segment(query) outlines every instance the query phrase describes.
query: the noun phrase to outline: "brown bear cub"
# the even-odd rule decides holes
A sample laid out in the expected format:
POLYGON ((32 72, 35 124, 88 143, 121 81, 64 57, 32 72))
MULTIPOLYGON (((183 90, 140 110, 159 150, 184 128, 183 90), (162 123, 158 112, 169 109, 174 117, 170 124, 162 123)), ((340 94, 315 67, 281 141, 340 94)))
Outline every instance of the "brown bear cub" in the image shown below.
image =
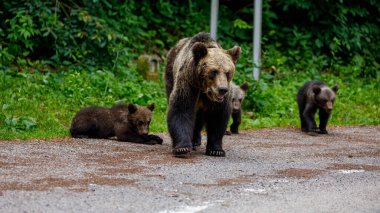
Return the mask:
POLYGON ((132 104, 125 104, 121 103, 115 105, 111 108, 97 107, 89 107, 81 109, 75 116, 73 119, 70 131, 72 137, 77 138, 107 138, 116 136, 119 141, 131 142, 154 145, 155 144, 162 144, 162 140, 159 136, 148 134, 153 110, 156 105, 152 104, 147 106, 139 106, 132 104))
POLYGON ((166 70, 165 71, 165 83, 169 107, 167 116, 168 128, 172 140, 173 152, 174 156, 179 157, 187 157, 192 149, 201 144, 201 131, 204 125, 206 127, 207 135, 206 155, 215 156, 225 156, 225 152, 222 148, 222 140, 226 130, 231 111, 231 96, 230 83, 234 75, 236 62, 240 56, 241 49, 238 45, 226 51, 207 33, 201 32, 193 37, 181 39, 168 53, 166 70))
POLYGON ((326 129, 327 123, 332 111, 337 92, 339 88, 336 84, 332 89, 331 89, 325 85, 322 81, 309 81, 302 86, 298 92, 297 97, 297 101, 299 109, 299 113, 301 122, 301 130, 311 135, 324 134, 328 133, 326 129), (318 129, 315 121, 314 116, 317 110, 319 111, 319 115, 320 123, 318 129))
POLYGON ((226 131, 227 136, 228 135, 235 134, 239 134, 238 128, 241 122, 241 117, 242 111, 241 109, 242 103, 246 95, 246 91, 247 91, 249 87, 248 83, 244 83, 239 86, 232 82, 231 83, 231 90, 232 96, 231 101, 232 99, 231 105, 232 103, 232 112, 231 117, 232 115, 233 122, 230 127, 230 131, 226 131))

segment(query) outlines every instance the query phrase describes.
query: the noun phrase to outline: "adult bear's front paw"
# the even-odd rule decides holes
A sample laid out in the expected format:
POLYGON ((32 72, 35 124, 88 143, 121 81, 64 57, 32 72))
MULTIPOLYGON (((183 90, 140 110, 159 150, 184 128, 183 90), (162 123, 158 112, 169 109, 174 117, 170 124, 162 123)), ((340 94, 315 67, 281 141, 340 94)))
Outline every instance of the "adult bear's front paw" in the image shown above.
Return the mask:
POLYGON ((182 158, 186 158, 190 156, 190 151, 191 151, 189 147, 180 147, 178 148, 174 148, 173 151, 173 155, 176 157, 182 158))
POLYGON ((225 157, 225 155, 226 155, 224 150, 218 150, 206 149, 206 155, 210 156, 221 157, 225 157))

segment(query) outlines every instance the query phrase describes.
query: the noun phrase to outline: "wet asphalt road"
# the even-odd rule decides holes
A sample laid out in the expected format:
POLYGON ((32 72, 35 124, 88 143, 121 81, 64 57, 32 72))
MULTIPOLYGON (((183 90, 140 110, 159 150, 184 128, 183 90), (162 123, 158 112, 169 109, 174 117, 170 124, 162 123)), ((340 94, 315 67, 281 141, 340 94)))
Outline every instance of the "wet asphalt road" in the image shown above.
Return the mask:
POLYGON ((330 127, 330 134, 315 137, 306 135, 294 128, 285 128, 263 129, 244 131, 240 135, 224 136, 224 146, 227 156, 223 158, 204 156, 204 143, 199 150, 192 153, 189 159, 172 158, 170 139, 167 134, 160 134, 164 139, 164 144, 152 146, 118 142, 113 140, 83 140, 67 138, 44 141, 0 141, 0 212, 185 212, 351 212, 380 212, 380 126, 353 126, 351 127, 330 127))

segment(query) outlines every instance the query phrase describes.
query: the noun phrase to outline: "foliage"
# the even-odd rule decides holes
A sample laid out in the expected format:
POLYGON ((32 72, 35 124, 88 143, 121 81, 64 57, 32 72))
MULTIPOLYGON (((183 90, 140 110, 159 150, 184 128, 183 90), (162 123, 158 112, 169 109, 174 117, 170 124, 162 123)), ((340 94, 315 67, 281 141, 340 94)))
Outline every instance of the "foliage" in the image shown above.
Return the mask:
POLYGON ((140 2, 128 0, 122 3, 115 0, 89 1, 85 0, 81 1, 61 0, 53 1, 41 0, 31 1, 24 0, 20 1, 4 1, 0 3, 1 13, 3 18, 0 24, 0 58, 2 64, 11 64, 15 58, 20 59, 17 64, 22 66, 25 60, 44 60, 47 65, 68 65, 72 63, 78 63, 92 66, 107 65, 124 62, 144 51, 154 52, 173 44, 180 37, 184 37, 197 31, 208 30, 201 27, 207 25, 206 17, 200 3, 189 1, 188 7, 182 7, 183 2, 152 1, 146 0, 140 2), (194 26, 190 20, 196 19, 201 22, 194 26))

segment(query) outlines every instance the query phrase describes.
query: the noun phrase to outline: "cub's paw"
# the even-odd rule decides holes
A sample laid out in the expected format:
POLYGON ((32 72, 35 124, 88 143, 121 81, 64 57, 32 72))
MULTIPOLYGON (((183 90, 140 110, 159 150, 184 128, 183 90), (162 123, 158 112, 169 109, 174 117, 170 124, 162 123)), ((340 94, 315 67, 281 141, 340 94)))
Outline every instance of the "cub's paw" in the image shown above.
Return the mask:
POLYGON ((175 157, 182 158, 186 158, 190 157, 190 148, 188 147, 182 147, 178 148, 174 148, 173 150, 173 154, 175 157))
POLYGON ((231 133, 234 134, 239 134, 239 131, 237 130, 231 130, 231 133))
POLYGON ((225 133, 225 135, 231 135, 232 133, 232 132, 227 130, 225 133))
POLYGON ((153 140, 148 140, 142 143, 143 144, 149 145, 153 145, 157 144, 157 141, 153 140))
POLYGON ((321 134, 328 134, 327 130, 320 130, 316 133, 321 134))
POLYGON ((154 141, 158 144, 162 144, 163 143, 163 139, 160 137, 156 135, 149 135, 149 139, 154 141))
POLYGON ((308 131, 305 133, 311 136, 317 136, 318 134, 318 132, 316 131, 308 131))
POLYGON ((207 149, 206 151, 206 155, 210 156, 221 157, 225 157, 226 155, 224 150, 213 150, 207 149))

